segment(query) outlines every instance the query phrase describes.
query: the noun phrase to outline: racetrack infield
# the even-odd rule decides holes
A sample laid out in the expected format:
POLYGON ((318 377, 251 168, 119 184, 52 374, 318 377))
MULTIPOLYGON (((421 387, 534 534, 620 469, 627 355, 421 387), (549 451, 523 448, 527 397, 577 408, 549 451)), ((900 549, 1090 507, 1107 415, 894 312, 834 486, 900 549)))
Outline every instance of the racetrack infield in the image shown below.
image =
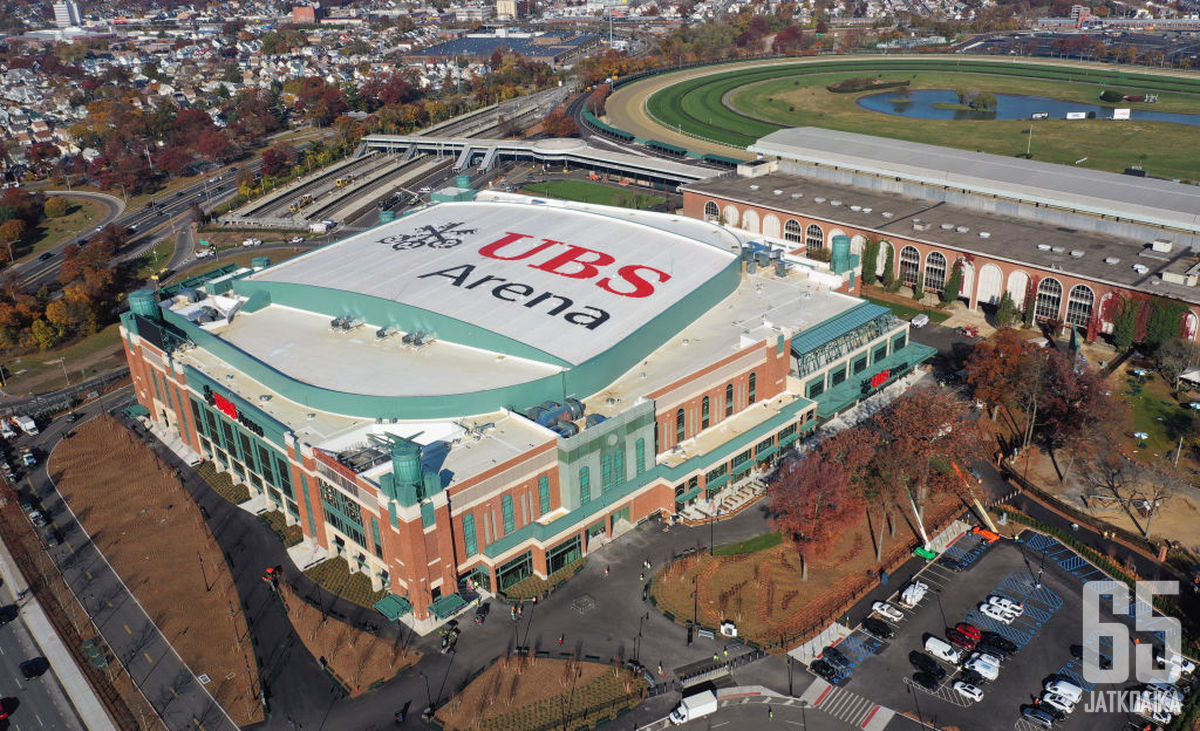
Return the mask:
MULTIPOLYGON (((754 155, 736 152, 742 148, 684 133, 681 128, 659 123, 647 110, 647 101, 658 92, 702 78, 773 66, 802 67, 813 64, 812 74, 822 64, 834 62, 828 57, 814 58, 786 58, 711 65, 662 74, 632 83, 615 91, 607 100, 605 122, 643 139, 653 139, 687 148, 693 152, 721 155, 749 160, 754 155)), ((1076 126, 1060 133, 1061 139, 1073 143, 1064 145, 1050 138, 1037 145, 1041 137, 1035 136, 1034 159, 1070 163, 1082 157, 1095 157, 1094 167, 1101 169, 1122 169, 1126 165, 1142 162, 1158 174, 1186 177, 1200 177, 1190 162, 1172 163, 1172 151, 1182 149, 1174 144, 1134 145, 1144 138, 1146 128, 1121 127, 1119 140, 1100 139, 1096 134, 1079 135, 1076 126), (1091 147, 1097 154, 1079 153, 1094 136, 1091 147), (1129 149, 1123 151, 1122 139, 1129 141, 1129 149)), ((822 124, 820 119, 798 119, 792 124, 806 124, 909 139, 892 121, 910 122, 917 131, 926 126, 923 120, 910 120, 871 113, 864 110, 852 128, 832 120, 822 124)), ((1035 65, 1057 69, 1076 69, 1090 73, 1112 73, 1194 80, 1196 75, 1172 70, 1156 70, 1091 63, 1044 61, 1038 59, 1035 65)), ((998 141, 996 149, 987 149, 978 142, 989 137, 976 135, 967 141, 953 146, 1005 154, 1025 152, 1010 131, 997 129, 995 136, 998 141)), ((891 74, 881 67, 900 61, 896 56, 856 57, 854 63, 879 59, 881 69, 839 75, 891 74)), ((905 64, 928 64, 946 74, 948 57, 922 57, 902 58, 905 64)), ((1164 138, 1195 135, 1196 131, 1184 125, 1153 123, 1148 128, 1182 128, 1162 134, 1164 138)), ((982 63, 1001 68, 1014 63, 1011 59, 971 57, 970 64, 982 63)), ((989 122, 980 123, 1027 127, 1023 121, 989 122)), ((769 129, 770 125, 746 120, 744 127, 769 129)), ((1057 120, 1046 120, 1053 125, 1078 124, 1057 120)), ((1137 82, 1124 81, 1113 86, 1126 87, 1137 82)), ((740 89, 727 95, 726 99, 743 94, 740 89)), ((708 110, 704 114, 722 114, 720 110, 708 110)), ((790 74, 780 69, 780 79, 790 74)), ((947 135, 952 142, 958 135, 947 135)), ((917 139, 926 142, 937 143, 929 139, 917 139)), ((858 95, 845 95, 849 100, 858 95)), ((736 115, 727 109, 724 114, 736 115)), ((1088 120, 1093 123, 1105 120, 1088 120)))

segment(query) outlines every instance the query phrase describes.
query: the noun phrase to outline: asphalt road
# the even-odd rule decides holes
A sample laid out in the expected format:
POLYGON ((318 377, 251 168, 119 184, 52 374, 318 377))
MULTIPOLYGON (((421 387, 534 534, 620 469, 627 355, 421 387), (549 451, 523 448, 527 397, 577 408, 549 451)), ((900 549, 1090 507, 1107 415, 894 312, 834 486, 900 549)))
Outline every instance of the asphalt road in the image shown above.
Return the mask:
MULTIPOLYGON (((62 545, 46 549, 74 593, 79 597, 112 651, 122 662, 133 680, 172 728, 193 727, 198 723, 207 729, 232 729, 237 728, 174 651, 85 532, 48 477, 45 459, 72 425, 61 418, 44 427, 36 437, 22 436, 15 440, 15 447, 30 446, 39 454, 39 464, 24 477, 22 494, 40 499, 43 512, 62 537, 62 545)), ((99 401, 75 409, 82 421, 94 417, 100 413, 99 401)), ((109 396, 106 404, 111 406, 119 396, 109 396)))
MULTIPOLYGON (((19 618, 0 628, 0 706, 11 715, 7 721, 0 721, 0 727, 21 731, 29 729, 84 729, 83 725, 60 685, 53 666, 39 677, 26 681, 19 668, 19 663, 42 655, 23 617, 19 618)), ((0 589, 0 603, 7 605, 15 602, 11 587, 5 586, 0 589)))

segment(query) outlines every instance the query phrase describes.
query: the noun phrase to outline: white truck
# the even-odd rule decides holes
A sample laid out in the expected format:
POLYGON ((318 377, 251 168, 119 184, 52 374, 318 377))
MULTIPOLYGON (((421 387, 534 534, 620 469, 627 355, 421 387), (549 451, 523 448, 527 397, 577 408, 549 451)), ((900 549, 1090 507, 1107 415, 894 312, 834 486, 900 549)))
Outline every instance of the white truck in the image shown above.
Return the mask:
POLYGON ((0 419, 0 434, 6 439, 11 439, 16 437, 16 432, 7 419, 0 419))
POLYGON ((36 457, 28 447, 23 447, 20 452, 20 457, 22 462, 26 467, 31 468, 36 465, 36 457))
POLYGON ((22 431, 31 436, 36 435, 39 433, 35 420, 33 418, 26 416, 18 415, 14 417, 14 419, 17 425, 22 431))
POLYGON ((701 693, 683 698, 679 706, 670 713, 670 719, 673 724, 678 725, 683 724, 695 719, 712 714, 717 710, 717 697, 712 691, 705 691, 701 693))
POLYGON ((909 609, 916 607, 921 600, 925 596, 929 589, 928 585, 919 581, 914 581, 902 591, 898 599, 898 603, 902 606, 909 609))

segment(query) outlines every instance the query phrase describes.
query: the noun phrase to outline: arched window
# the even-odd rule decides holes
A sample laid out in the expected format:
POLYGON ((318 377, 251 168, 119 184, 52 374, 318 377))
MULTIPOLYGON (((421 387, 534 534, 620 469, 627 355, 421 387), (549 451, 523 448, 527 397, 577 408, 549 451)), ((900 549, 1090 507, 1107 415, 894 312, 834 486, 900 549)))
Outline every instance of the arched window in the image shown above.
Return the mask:
POLYGON ((732 383, 727 385, 725 392, 725 416, 728 417, 732 416, 734 412, 734 387, 732 383))
POLYGON ((755 403, 756 397, 756 373, 753 372, 749 374, 748 381, 748 404, 752 404, 755 403))
POLYGON ((677 410, 676 417, 676 442, 677 444, 685 440, 686 427, 685 410, 681 408, 677 410))
POLYGON ((815 250, 819 250, 824 248, 824 233, 820 226, 816 224, 812 224, 807 227, 805 243, 807 248, 815 250))
POLYGON ((784 239, 789 242, 796 243, 802 243, 803 237, 803 232, 801 224, 797 221, 793 219, 788 219, 784 226, 784 239))
POLYGON ((1058 280, 1048 277, 1039 282, 1035 304, 1035 319, 1058 319, 1061 305, 1062 287, 1058 280))
POLYGON ((902 285, 910 287, 915 287, 917 282, 920 263, 920 255, 917 249, 912 246, 906 246, 901 250, 900 259, 900 277, 902 285))
POLYGON ((1080 327, 1088 327, 1092 317, 1094 299, 1094 294, 1090 287, 1081 284, 1075 286, 1071 289, 1068 297, 1066 321, 1070 324, 1080 327))
POLYGON ((941 293, 944 290, 947 270, 947 259, 940 253, 935 251, 930 253, 926 258, 926 265, 924 283, 925 289, 941 293))
POLYGON ((701 429, 707 429, 710 425, 710 399, 708 396, 704 396, 701 403, 701 429))
POLYGON ((704 216, 706 221, 715 222, 719 221, 720 217, 720 211, 718 205, 712 201, 706 201, 704 209, 704 216))

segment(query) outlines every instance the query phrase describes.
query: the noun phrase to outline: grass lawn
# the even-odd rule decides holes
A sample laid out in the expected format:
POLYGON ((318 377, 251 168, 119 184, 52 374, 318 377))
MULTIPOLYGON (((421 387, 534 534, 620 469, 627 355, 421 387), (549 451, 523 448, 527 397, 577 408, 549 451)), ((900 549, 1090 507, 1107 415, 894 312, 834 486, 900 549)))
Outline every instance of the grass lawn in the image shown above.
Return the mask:
MULTIPOLYGON (((786 126, 816 126, 1010 156, 1023 155, 1029 142, 1030 120, 924 120, 881 114, 863 109, 855 103, 859 97, 876 92, 833 94, 823 88, 830 83, 856 74, 841 72, 771 80, 744 87, 733 93, 729 101, 735 109, 765 121, 786 126)), ((1082 166, 1119 172, 1131 164, 1142 164, 1151 174, 1195 180, 1200 178, 1200 148, 1191 142, 1197 134, 1195 127, 1179 124, 1131 121, 1118 124, 1102 119, 1070 121, 1050 118, 1033 124, 1032 153, 1035 160, 1066 164, 1087 157, 1082 166)), ((963 87, 996 93, 1032 95, 1096 105, 1099 93, 1108 87, 1135 95, 1143 90, 1138 87, 964 73, 932 72, 885 72, 880 75, 889 80, 911 80, 910 89, 954 89, 963 87)), ((1200 94, 1161 92, 1159 104, 1138 104, 1123 102, 1117 106, 1185 113, 1200 113, 1200 94)))
POLYGON ((132 263, 135 268, 132 276, 137 281, 141 282, 149 279, 154 275, 162 270, 171 259, 174 254, 176 238, 173 234, 164 239, 151 250, 142 255, 132 263))
POLYGON ((1153 461, 1152 455, 1162 456, 1172 452, 1177 448, 1180 435, 1185 435, 1185 448, 1181 464, 1190 461, 1192 450, 1187 449, 1189 440, 1187 435, 1192 433, 1197 413, 1186 406, 1194 399, 1185 396, 1182 403, 1173 396, 1169 384, 1159 374, 1145 376, 1143 383, 1135 376, 1129 375, 1125 385, 1124 395, 1131 407, 1132 432, 1144 432, 1150 435, 1144 445, 1137 447, 1140 458, 1146 461, 1153 461))
POLYGON ((538 194, 561 199, 602 205, 646 209, 666 203, 666 198, 649 194, 626 191, 595 183, 571 180, 561 180, 525 185, 522 192, 538 194))
POLYGON ((19 355, 8 355, 3 362, 6 390, 11 394, 25 393, 35 389, 39 391, 55 390, 67 385, 63 372, 64 365, 72 383, 123 363, 118 324, 113 323, 91 336, 73 343, 49 350, 19 355))
POLYGON ((950 318, 950 314, 945 312, 918 306, 914 301, 912 305, 902 304, 888 299, 866 296, 867 301, 889 308, 899 318, 909 320, 917 314, 922 312, 926 313, 932 322, 940 323, 950 318))
POLYGON ((100 202, 89 199, 61 196, 69 198, 70 204, 67 215, 59 218, 47 218, 27 235, 19 248, 21 254, 17 257, 18 261, 22 261, 59 245, 81 234, 89 234, 103 218, 107 209, 100 202))
POLYGON ((179 272, 171 274, 164 284, 178 281, 212 270, 229 263, 236 263, 242 266, 249 266, 252 259, 261 256, 267 256, 273 264, 288 259, 310 250, 301 248, 262 250, 258 247, 244 249, 235 254, 199 260, 179 272))
POLYGON ((739 543, 727 544, 715 547, 714 556, 729 556, 753 553, 773 547, 782 543, 783 539, 782 535, 776 531, 755 537, 739 543))

